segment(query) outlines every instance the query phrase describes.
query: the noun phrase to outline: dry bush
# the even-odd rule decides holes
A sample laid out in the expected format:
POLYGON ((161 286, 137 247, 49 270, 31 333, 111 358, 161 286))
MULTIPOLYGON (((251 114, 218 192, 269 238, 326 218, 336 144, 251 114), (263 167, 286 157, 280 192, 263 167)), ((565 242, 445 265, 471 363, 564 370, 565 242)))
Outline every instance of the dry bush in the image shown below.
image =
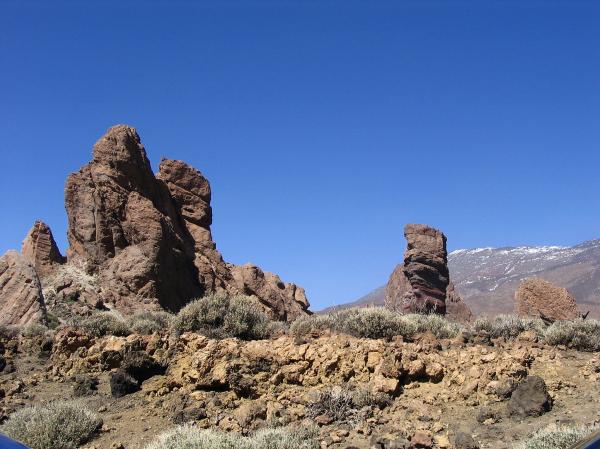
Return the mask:
POLYGON ((355 418, 360 410, 365 407, 382 409, 391 404, 392 400, 389 395, 382 393, 374 393, 365 388, 356 388, 335 386, 320 391, 312 402, 310 402, 307 408, 307 416, 313 418, 321 415, 325 415, 337 422, 339 422, 355 418))
POLYGON ((455 336, 463 329, 460 325, 449 321, 439 315, 427 315, 411 314, 403 315, 384 308, 354 308, 338 310, 324 315, 317 315, 302 317, 292 323, 291 330, 294 335, 299 336, 326 330, 347 334, 361 338, 387 338, 395 336, 401 336, 409 340, 419 333, 430 331, 439 338, 450 338, 455 336))
POLYGON ((263 311, 256 298, 241 295, 229 296, 214 294, 199 299, 189 304, 182 309, 173 320, 172 328, 177 335, 186 332, 197 332, 212 338, 222 338, 235 337, 246 340, 264 339, 270 337, 273 331, 274 327, 268 317, 263 311))
POLYGON ((28 338, 32 338, 46 335, 47 334, 51 335, 52 333, 49 328, 41 324, 33 323, 24 327, 21 331, 21 336, 28 338))
POLYGON ((12 414, 4 425, 0 427, 0 431, 12 438, 21 442, 33 449, 73 449, 90 439, 102 424, 102 420, 94 413, 78 402, 72 401, 62 401, 24 408, 12 414))
POLYGON ((514 315, 499 315, 493 318, 482 317, 477 319, 473 325, 475 332, 484 331, 494 338, 503 337, 507 339, 514 339, 520 334, 526 331, 533 331, 540 335, 544 334, 545 326, 542 320, 537 318, 521 317, 514 315))
POLYGON ((263 429, 248 437, 242 436, 232 432, 228 433, 207 429, 199 429, 188 424, 175 428, 160 435, 155 441, 148 445, 145 449, 318 449, 317 432, 315 428, 297 428, 287 427, 263 429))
POLYGON ((599 429, 597 425, 595 426, 575 426, 571 427, 557 426, 553 426, 540 430, 532 435, 528 440, 515 446, 515 449, 566 449, 599 429))
POLYGON ((558 321, 549 326, 545 331, 544 336, 544 340, 547 344, 554 345, 564 345, 571 348, 584 351, 600 351, 600 322, 596 320, 585 320, 579 319, 571 321, 558 321))
POLYGON ((168 331, 175 316, 167 312, 151 312, 142 312, 134 315, 128 318, 127 323, 132 332, 145 335, 150 335, 154 333, 160 333, 166 331, 168 331))
POLYGON ((127 322, 111 312, 96 312, 82 320, 75 325, 81 328, 90 334, 98 337, 107 335, 124 336, 131 334, 131 330, 127 322))

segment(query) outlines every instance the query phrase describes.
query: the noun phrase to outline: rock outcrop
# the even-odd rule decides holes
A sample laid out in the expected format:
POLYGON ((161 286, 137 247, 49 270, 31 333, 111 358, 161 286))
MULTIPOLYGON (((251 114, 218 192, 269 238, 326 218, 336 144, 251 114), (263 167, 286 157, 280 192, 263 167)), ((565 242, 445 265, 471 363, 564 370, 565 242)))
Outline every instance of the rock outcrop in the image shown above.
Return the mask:
POLYGON ((522 281, 518 289, 515 294, 515 312, 519 315, 524 316, 543 317, 552 320, 570 320, 578 318, 582 315, 574 297, 565 289, 539 278, 532 278, 522 281))
POLYGON ((404 257, 404 263, 396 267, 390 278, 386 288, 385 297, 385 304, 387 308, 407 313, 435 313, 443 315, 447 313, 458 321, 466 322, 471 319, 472 315, 468 307, 454 290, 454 286, 450 283, 447 262, 446 237, 442 232, 426 225, 416 224, 407 224, 404 230, 404 234, 407 241, 407 247, 404 257))
POLYGON ((156 179, 136 130, 128 126, 120 125, 112 128, 94 145, 92 162, 68 177, 65 190, 65 202, 68 218, 69 262, 84 266, 89 273, 98 273, 103 290, 104 301, 115 305, 125 311, 159 305, 168 310, 176 310, 203 293, 193 262, 194 254, 187 235, 182 227, 170 195, 164 184, 156 179))
POLYGON ((234 294, 238 293, 256 296, 272 318, 283 320, 293 319, 307 311, 309 305, 303 289, 291 283, 285 283, 275 274, 262 271, 259 267, 249 264, 238 266, 226 263, 213 240, 210 228, 212 223, 211 190, 208 180, 197 170, 182 161, 162 159, 157 178, 165 183, 183 220, 187 231, 192 240, 195 257, 194 263, 205 291, 219 293, 224 292, 234 294))
POLYGON ((38 219, 32 227, 23 242, 21 252, 34 266, 39 277, 45 277, 54 273, 58 267, 64 263, 66 259, 62 256, 54 239, 51 231, 48 225, 38 219))
POLYGON ((23 256, 15 251, 9 251, 0 258, 0 325, 26 325, 36 323, 46 323, 46 311, 40 281, 32 264, 23 256))
POLYGON ((248 294, 256 296, 273 318, 286 320, 308 312, 308 304, 304 290, 293 284, 283 283, 277 276, 252 265, 235 266, 224 261, 213 240, 210 228, 212 223, 211 190, 208 180, 197 170, 182 161, 162 159, 157 177, 153 174, 145 150, 135 129, 121 124, 112 128, 93 147, 93 160, 79 171, 70 175, 65 188, 65 200, 68 217, 68 263, 84 270, 98 279, 100 301, 126 312, 155 307, 176 311, 193 299, 208 293, 248 294))

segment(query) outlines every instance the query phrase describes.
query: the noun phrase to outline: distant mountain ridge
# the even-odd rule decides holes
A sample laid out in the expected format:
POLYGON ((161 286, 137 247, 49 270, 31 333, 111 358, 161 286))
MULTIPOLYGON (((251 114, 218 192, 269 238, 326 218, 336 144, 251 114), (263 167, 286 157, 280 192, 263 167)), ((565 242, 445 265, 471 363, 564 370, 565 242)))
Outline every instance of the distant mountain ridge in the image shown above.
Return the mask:
MULTIPOLYGON (((566 288, 572 293, 583 311, 591 310, 590 316, 600 318, 600 239, 595 239, 573 246, 528 246, 493 248, 460 249, 449 253, 448 263, 452 280, 458 292, 476 315, 494 315, 500 313, 511 313, 514 308, 514 294, 521 280, 530 277, 537 276, 566 288)), ((357 306, 383 305, 385 288, 385 284, 355 301, 330 308, 325 310, 357 306)))

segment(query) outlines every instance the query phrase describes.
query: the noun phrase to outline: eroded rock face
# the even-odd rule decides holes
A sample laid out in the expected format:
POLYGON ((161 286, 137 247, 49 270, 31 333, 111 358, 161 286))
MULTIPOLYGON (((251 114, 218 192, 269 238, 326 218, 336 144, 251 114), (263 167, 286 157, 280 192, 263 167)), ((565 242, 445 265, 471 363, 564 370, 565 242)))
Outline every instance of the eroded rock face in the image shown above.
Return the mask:
POLYGON ((94 145, 92 162, 68 177, 65 190, 65 202, 68 218, 69 262, 84 265, 90 273, 98 273, 105 302, 109 302, 126 311, 144 307, 159 305, 168 310, 177 310, 193 298, 201 295, 202 291, 194 264, 193 248, 182 227, 170 195, 164 184, 155 178, 137 132, 131 127, 120 125, 112 128, 94 145))
POLYGON ((464 322, 471 320, 472 315, 468 307, 454 290, 454 286, 450 283, 447 262, 446 237, 442 232, 426 225, 416 224, 407 224, 404 230, 404 234, 407 241, 407 247, 404 257, 404 263, 396 267, 387 284, 385 296, 385 304, 387 308, 407 313, 428 313, 447 314, 459 321, 464 322))
POLYGON ((523 316, 544 317, 554 320, 570 320, 578 318, 582 315, 574 297, 565 289, 539 278, 532 278, 522 281, 515 295, 515 312, 519 315, 523 316))
POLYGON ((23 242, 21 252, 34 266, 39 277, 44 277, 53 274, 59 266, 63 264, 66 259, 62 256, 54 239, 51 231, 48 225, 38 219, 32 227, 23 242))
POLYGON ((46 312, 40 281, 32 264, 23 256, 15 251, 9 251, 0 258, 0 324, 7 325, 26 325, 36 323, 45 323, 47 319, 46 312))
POLYGON ((66 183, 65 200, 69 223, 68 235, 70 246, 67 259, 70 265, 82 267, 98 280, 100 302, 114 305, 125 313, 142 308, 161 307, 175 312, 191 300, 209 293, 247 294, 256 296, 274 319, 291 319, 307 312, 308 306, 304 290, 293 284, 283 283, 276 275, 264 272, 253 265, 235 266, 224 261, 213 240, 210 228, 212 220, 210 183, 200 172, 182 161, 163 159, 156 178, 152 172, 145 150, 135 129, 122 125, 111 128, 94 146, 93 160, 78 172, 70 175, 66 183))
POLYGON ((309 305, 303 289, 291 283, 285 283, 275 274, 262 271, 259 267, 249 264, 238 266, 226 263, 217 248, 211 234, 210 225, 212 224, 211 191, 209 182, 200 172, 182 161, 162 159, 157 177, 165 183, 175 203, 177 209, 193 242, 195 256, 194 263, 205 291, 210 292, 252 295, 257 297, 267 313, 274 319, 289 320, 306 313, 309 305))

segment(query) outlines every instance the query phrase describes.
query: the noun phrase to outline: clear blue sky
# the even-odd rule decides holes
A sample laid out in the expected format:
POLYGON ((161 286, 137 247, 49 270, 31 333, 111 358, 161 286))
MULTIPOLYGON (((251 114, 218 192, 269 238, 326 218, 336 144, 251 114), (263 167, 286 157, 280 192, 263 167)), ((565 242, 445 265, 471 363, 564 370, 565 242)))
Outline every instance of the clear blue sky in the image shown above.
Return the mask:
POLYGON ((595 1, 345 1, 90 1, 0 1, 0 144, 2 171, 0 178, 0 252, 17 247, 36 218, 49 223, 63 251, 67 244, 63 192, 65 177, 90 159, 92 144, 113 124, 126 123, 137 127, 155 168, 162 156, 186 160, 207 175, 213 187, 214 237, 226 260, 236 263, 251 261, 305 287, 315 309, 355 298, 384 283, 404 251, 403 225, 408 222, 428 223, 442 229, 449 237, 449 248, 530 244, 569 244, 600 237, 600 3, 595 1))

